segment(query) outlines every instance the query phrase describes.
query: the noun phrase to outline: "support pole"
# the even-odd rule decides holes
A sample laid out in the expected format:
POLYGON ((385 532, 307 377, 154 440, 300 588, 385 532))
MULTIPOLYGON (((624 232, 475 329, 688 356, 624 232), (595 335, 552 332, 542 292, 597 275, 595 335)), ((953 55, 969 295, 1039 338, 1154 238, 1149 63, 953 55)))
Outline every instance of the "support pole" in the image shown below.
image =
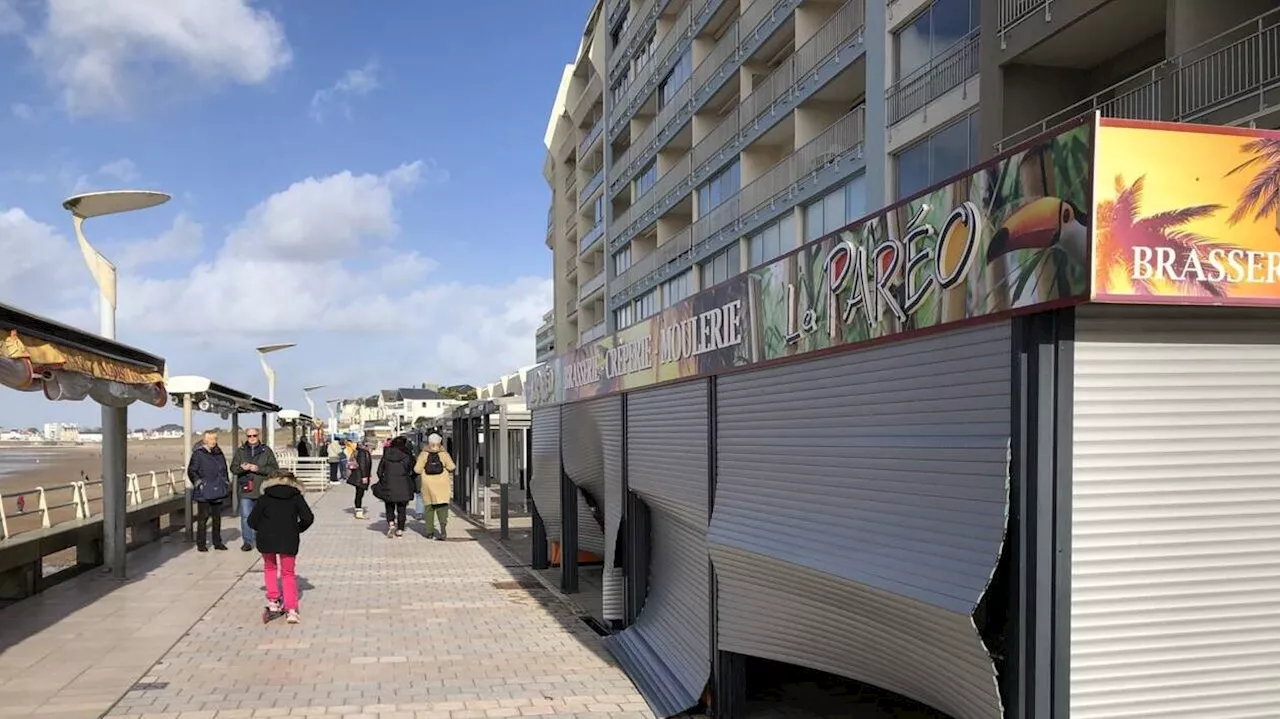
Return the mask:
POLYGON ((127 461, 127 408, 103 406, 101 412, 103 434, 102 461, 103 481, 102 488, 104 564, 111 577, 122 580, 126 578, 127 524, 127 490, 126 483, 127 461))
POLYGON ((193 450, 192 435, 193 430, 192 407, 192 397, 189 393, 183 396, 183 416, 184 438, 181 448, 183 455, 182 462, 184 483, 186 487, 185 494, 184 513, 185 535, 188 542, 194 542, 193 489, 188 478, 187 467, 193 450))
POLYGON ((484 504, 481 514, 487 530, 491 514, 490 487, 490 478, 494 474, 492 462, 493 456, 491 431, 491 414, 487 409, 483 417, 481 431, 484 439, 483 450, 483 470, 480 477, 480 482, 484 488, 481 499, 484 504))
POLYGON ((507 404, 503 402, 498 405, 499 420, 498 425, 499 461, 500 503, 499 513, 500 525, 500 539, 509 539, 509 492, 512 458, 507 404))
MULTIPOLYGON (((232 498, 231 507, 231 516, 235 517, 239 516, 240 496, 240 483, 233 472, 231 475, 232 480, 231 485, 232 498)), ((231 451, 232 457, 240 444, 240 436, 239 417, 237 412, 231 412, 231 451)))

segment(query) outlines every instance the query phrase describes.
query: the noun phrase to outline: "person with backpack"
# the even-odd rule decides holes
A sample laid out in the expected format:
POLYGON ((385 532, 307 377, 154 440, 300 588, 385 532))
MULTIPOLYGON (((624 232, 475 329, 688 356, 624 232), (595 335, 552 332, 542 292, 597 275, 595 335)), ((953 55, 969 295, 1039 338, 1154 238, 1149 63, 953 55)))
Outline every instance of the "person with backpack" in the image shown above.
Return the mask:
POLYGON ((427 447, 418 457, 414 467, 415 473, 421 477, 421 490, 426 507, 424 515, 428 537, 444 542, 447 538, 446 524, 448 517, 449 506, 452 496, 452 481, 451 474, 457 467, 448 452, 444 450, 442 438, 433 432, 427 439, 427 447), (438 520, 439 531, 434 530, 438 520))
POLYGON ((387 522, 387 534, 389 538, 402 536, 405 528, 408 502, 412 500, 416 491, 417 477, 413 455, 409 453, 407 438, 399 436, 392 440, 383 453, 377 469, 378 482, 373 485, 374 495, 384 502, 387 522))
POLYGON ((343 460, 346 464, 348 469, 347 483, 355 488, 354 509, 354 516, 358 519, 365 519, 365 512, 363 506, 363 498, 370 485, 372 474, 372 456, 368 450, 358 445, 352 440, 347 440, 348 447, 343 460))
POLYGON ((248 518, 249 525, 256 531, 258 549, 262 557, 268 614, 286 613, 288 624, 299 623, 299 600, 296 573, 296 559, 300 549, 300 537, 314 522, 314 515, 302 494, 302 488, 291 471, 278 470, 271 473, 262 485, 260 495, 248 518))

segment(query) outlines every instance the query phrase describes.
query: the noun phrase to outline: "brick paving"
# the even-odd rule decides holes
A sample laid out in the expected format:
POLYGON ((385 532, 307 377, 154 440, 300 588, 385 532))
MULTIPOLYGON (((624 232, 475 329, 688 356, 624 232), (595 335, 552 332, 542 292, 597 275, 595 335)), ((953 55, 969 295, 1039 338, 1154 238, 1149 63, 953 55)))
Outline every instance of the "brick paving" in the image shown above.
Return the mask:
POLYGON ((532 716, 628 719, 653 716, 630 681, 601 648, 598 636, 553 594, 538 583, 485 533, 454 517, 450 542, 431 542, 420 536, 421 526, 413 520, 404 538, 388 539, 380 516, 357 521, 350 513, 346 488, 339 488, 316 502, 317 524, 305 535, 298 565, 302 589, 302 624, 289 626, 282 619, 261 625, 263 598, 260 564, 244 575, 119 700, 106 716, 140 719, 222 719, 266 717, 375 717, 379 719, 479 719, 532 716))

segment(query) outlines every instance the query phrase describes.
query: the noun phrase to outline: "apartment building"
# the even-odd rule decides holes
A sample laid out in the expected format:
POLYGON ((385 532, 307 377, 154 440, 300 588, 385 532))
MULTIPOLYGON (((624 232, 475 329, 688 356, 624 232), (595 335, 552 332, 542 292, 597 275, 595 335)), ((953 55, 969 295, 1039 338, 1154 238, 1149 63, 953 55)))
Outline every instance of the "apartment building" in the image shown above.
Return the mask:
POLYGON ((556 354, 556 335, 555 310, 550 310, 543 315, 542 321, 535 333, 535 361, 540 364, 556 354))
POLYGON ((592 8, 574 62, 565 67, 545 137, 544 174, 552 191, 546 242, 553 251, 555 351, 560 354, 639 321, 692 294, 950 176, 1067 119, 1094 110, 1116 117, 1276 127, 1280 92, 1280 13, 1272 0, 752 0, 609 0, 592 8))

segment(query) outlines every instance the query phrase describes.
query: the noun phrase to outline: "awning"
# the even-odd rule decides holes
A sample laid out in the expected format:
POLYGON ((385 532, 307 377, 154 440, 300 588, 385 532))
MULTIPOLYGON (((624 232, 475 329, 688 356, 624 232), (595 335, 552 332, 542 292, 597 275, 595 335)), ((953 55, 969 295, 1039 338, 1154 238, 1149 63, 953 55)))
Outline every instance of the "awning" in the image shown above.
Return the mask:
POLYGON ((164 360, 157 356, 0 304, 0 384, 23 391, 41 391, 51 400, 78 401, 88 397, 102 405, 122 407, 139 400, 160 408, 167 403, 167 394, 164 387, 164 360))

